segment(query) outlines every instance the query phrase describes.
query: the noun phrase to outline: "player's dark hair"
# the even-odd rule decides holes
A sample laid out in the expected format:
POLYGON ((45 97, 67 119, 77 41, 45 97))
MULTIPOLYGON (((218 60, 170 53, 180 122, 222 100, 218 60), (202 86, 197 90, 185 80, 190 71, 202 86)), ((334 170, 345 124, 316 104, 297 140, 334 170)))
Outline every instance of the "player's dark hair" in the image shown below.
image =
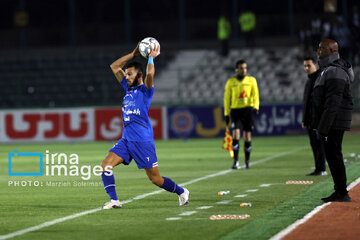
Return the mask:
POLYGON ((317 57, 313 56, 304 56, 303 60, 305 61, 310 60, 315 64, 317 64, 317 57))
POLYGON ((239 59, 236 63, 235 68, 238 68, 239 65, 246 63, 246 61, 242 59, 240 61, 239 59))
POLYGON ((133 61, 135 62, 132 62, 128 63, 125 67, 125 69, 132 67, 136 68, 135 69, 136 71, 137 69, 138 73, 143 73, 143 68, 141 63, 137 62, 133 61))

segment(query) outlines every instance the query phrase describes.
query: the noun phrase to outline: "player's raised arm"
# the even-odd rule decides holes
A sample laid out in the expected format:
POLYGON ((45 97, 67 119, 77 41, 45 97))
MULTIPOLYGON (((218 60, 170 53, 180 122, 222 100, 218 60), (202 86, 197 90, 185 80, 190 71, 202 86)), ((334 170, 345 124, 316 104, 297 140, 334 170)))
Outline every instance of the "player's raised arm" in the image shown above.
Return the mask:
POLYGON ((145 84, 146 88, 148 88, 149 89, 153 87, 153 83, 155 72, 154 61, 153 61, 160 53, 160 46, 154 47, 155 48, 149 47, 151 48, 151 52, 150 52, 147 66, 146 71, 145 84))
POLYGON ((125 75, 125 73, 122 68, 126 65, 125 64, 136 56, 140 56, 139 47, 139 43, 138 43, 136 48, 130 53, 118 59, 111 64, 110 67, 116 78, 120 83, 123 79, 125 75))

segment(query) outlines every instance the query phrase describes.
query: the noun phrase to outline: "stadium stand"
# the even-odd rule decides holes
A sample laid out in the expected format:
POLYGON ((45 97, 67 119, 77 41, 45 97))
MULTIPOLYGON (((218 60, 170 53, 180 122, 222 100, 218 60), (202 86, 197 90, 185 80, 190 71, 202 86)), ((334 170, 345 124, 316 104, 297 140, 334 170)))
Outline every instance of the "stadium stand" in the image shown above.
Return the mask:
MULTIPOLYGON (((292 47, 274 48, 232 49, 227 57, 223 57, 215 50, 183 50, 176 52, 164 52, 156 61, 156 93, 153 99, 153 105, 186 104, 214 104, 222 106, 223 102, 223 89, 227 79, 235 74, 234 67, 235 62, 240 59, 245 59, 248 64, 248 74, 253 76, 258 80, 261 103, 292 102, 301 102, 306 75, 302 67, 302 52, 300 48, 292 47)), ((123 95, 122 90, 110 71, 109 64, 118 58, 120 54, 113 54, 124 50, 90 49, 81 49, 76 51, 62 50, 38 52, 40 51, 29 52, 25 54, 21 52, 12 52, 0 57, 0 108, 20 108, 83 106, 112 105, 119 106, 123 95)), ((354 97, 358 96, 360 89, 359 80, 353 85, 354 97)), ((360 67, 354 67, 356 78, 360 75, 360 67)), ((359 104, 358 97, 354 103, 359 104)), ((142 60, 145 65, 146 60, 142 60)))
MULTIPOLYGON (((196 56, 186 67, 182 66, 175 66, 181 74, 179 74, 179 98, 182 103, 193 104, 193 103, 202 104, 210 103, 222 105, 223 97, 223 89, 227 79, 235 74, 234 69, 235 62, 240 59, 245 59, 248 64, 248 74, 254 76, 258 82, 260 93, 260 97, 263 102, 278 102, 287 101, 298 102, 302 100, 303 88, 306 77, 302 67, 302 56, 300 48, 279 48, 266 50, 266 49, 257 48, 255 49, 237 49, 231 50, 229 56, 224 58, 216 50, 198 51, 194 52, 190 50, 184 51, 181 56, 180 54, 173 60, 178 61, 177 58, 182 59, 183 55, 196 56)), ((166 69, 162 72, 165 76, 166 69)), ((188 61, 183 59, 184 62, 188 61)))
MULTIPOLYGON (((87 48, 80 51, 68 51, 54 50, 42 52, 9 52, 0 57, 0 108, 11 108, 24 107, 28 108, 49 107, 84 106, 109 105, 119 105, 122 99, 123 93, 122 89, 115 79, 110 69, 109 65, 121 55, 113 53, 122 51, 104 51, 87 51, 87 48)), ((157 72, 161 74, 161 70, 172 57, 168 54, 162 54, 162 58, 157 61, 157 72)))

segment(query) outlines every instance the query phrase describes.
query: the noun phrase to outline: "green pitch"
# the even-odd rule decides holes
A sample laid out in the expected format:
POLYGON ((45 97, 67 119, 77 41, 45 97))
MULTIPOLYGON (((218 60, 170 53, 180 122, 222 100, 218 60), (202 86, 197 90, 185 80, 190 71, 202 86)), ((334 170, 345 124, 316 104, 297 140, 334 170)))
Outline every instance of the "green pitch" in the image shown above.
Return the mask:
MULTIPOLYGON (((252 165, 250 170, 243 169, 226 172, 221 172, 230 169, 232 162, 227 151, 221 149, 222 139, 174 140, 156 142, 160 173, 171 178, 179 184, 185 183, 190 192, 190 206, 179 208, 177 195, 163 191, 154 192, 160 190, 148 180, 144 171, 137 169, 135 162, 128 166, 119 166, 115 168, 116 187, 120 201, 126 201, 122 209, 108 210, 101 210, 44 227, 40 226, 37 230, 19 234, 11 239, 205 239, 267 239, 303 216, 317 206, 322 204, 320 198, 332 193, 332 176, 307 177, 314 165, 307 136, 297 137, 257 137, 253 139, 252 165), (239 220, 210 220, 210 215, 249 214, 251 218, 239 220), (284 184, 289 180, 307 180, 315 183, 304 185, 294 185, 284 184), (231 194, 218 196, 217 191, 229 190, 231 194), (251 203, 253 207, 239 207, 242 202, 251 203), (136 197, 148 193, 154 194, 140 197, 136 197)), ((0 145, 0 239, 11 233, 101 207, 109 199, 102 186, 101 178, 92 172, 95 165, 100 163, 114 143, 102 142, 86 143, 17 144, 0 145), (78 167, 78 176, 65 176, 56 172, 54 176, 8 176, 8 153, 12 153, 16 150, 20 153, 44 153, 44 174, 46 165, 46 157, 53 153, 64 153, 68 158, 67 169, 78 167), (78 161, 73 160, 69 164, 70 154, 78 154, 78 161)), ((360 176, 360 161, 355 157, 359 155, 360 135, 346 135, 344 139, 343 150, 347 162, 348 184, 360 176)), ((36 158, 25 158, 17 156, 12 159, 12 172, 39 172, 39 163, 36 158)), ((241 145, 241 162, 243 162, 243 154, 241 145)))

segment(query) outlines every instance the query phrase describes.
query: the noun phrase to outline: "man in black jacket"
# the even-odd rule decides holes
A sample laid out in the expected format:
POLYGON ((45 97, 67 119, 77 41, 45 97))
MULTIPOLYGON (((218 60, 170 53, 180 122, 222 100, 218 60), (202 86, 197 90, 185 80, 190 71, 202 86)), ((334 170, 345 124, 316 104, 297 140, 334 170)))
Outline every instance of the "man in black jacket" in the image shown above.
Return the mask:
POLYGON ((303 101, 303 116, 302 127, 307 129, 313 153, 315 164, 315 170, 307 176, 323 176, 327 175, 325 161, 324 143, 323 139, 317 137, 316 131, 313 130, 317 127, 311 126, 311 103, 312 93, 315 81, 320 74, 320 70, 318 70, 317 62, 315 57, 309 56, 304 58, 304 70, 308 75, 308 79, 305 85, 303 101))
POLYGON ((354 74, 351 65, 343 59, 340 59, 338 45, 336 41, 330 39, 326 39, 321 42, 317 51, 319 58, 319 65, 321 73, 315 82, 313 90, 312 105, 312 126, 315 126, 318 137, 325 140, 325 154, 333 179, 335 192, 328 197, 321 199, 325 202, 334 202, 332 201, 348 202, 352 201, 347 191, 346 174, 342 153, 342 142, 345 130, 350 130, 352 115, 353 103, 350 88, 350 84, 354 79, 354 74))

